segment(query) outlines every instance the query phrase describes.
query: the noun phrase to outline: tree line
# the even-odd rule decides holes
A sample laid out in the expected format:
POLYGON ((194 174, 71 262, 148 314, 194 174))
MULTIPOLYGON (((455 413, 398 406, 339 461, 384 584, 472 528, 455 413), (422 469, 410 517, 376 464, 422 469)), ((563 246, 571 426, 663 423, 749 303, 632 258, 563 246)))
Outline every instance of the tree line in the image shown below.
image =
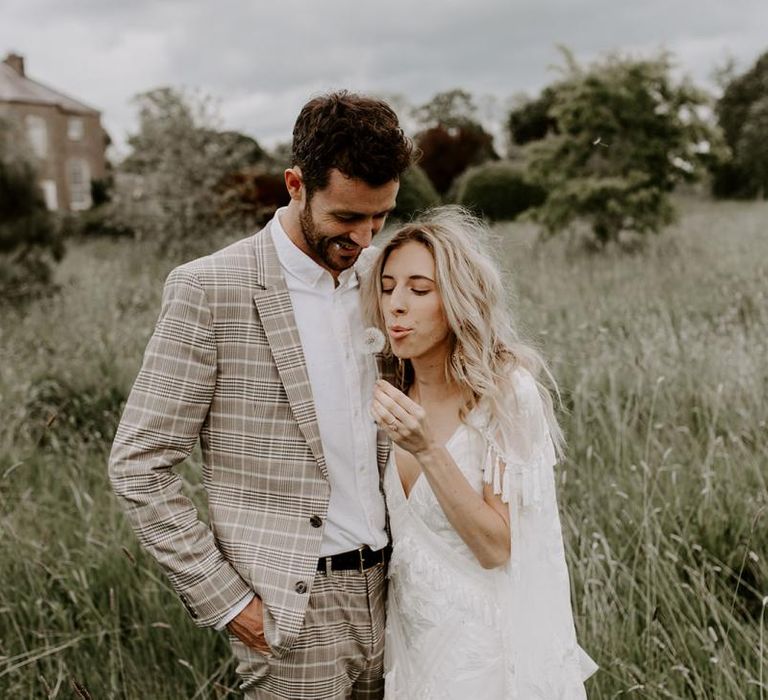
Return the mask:
MULTIPOLYGON (((506 115, 503 127, 506 143, 498 144, 480 117, 475 98, 462 88, 441 92, 422 105, 395 104, 404 122, 411 124, 420 159, 403 178, 396 216, 403 218, 442 202, 458 202, 493 220, 513 219, 522 215, 538 224, 550 236, 585 223, 594 244, 602 248, 623 238, 658 232, 676 216, 670 195, 679 184, 707 180, 715 197, 764 198, 768 190, 768 51, 742 74, 727 69, 721 76, 722 95, 715 99, 687 79, 674 79, 672 58, 667 52, 643 60, 611 53, 588 65, 580 65, 565 48, 559 77, 535 96, 519 101, 506 115)), ((212 231, 240 230, 262 224, 287 199, 281 173, 291 160, 289 143, 267 151, 248 135, 222 129, 209 97, 167 86, 135 96, 139 128, 128 138, 129 155, 113 168, 108 181, 93 182, 93 210, 58 219, 46 211, 34 177, 34 159, 19 144, 14 125, 0 121, 0 287, 5 298, 22 295, 49 281, 51 264, 61 255, 66 235, 129 235, 180 255, 204 246, 212 231)))

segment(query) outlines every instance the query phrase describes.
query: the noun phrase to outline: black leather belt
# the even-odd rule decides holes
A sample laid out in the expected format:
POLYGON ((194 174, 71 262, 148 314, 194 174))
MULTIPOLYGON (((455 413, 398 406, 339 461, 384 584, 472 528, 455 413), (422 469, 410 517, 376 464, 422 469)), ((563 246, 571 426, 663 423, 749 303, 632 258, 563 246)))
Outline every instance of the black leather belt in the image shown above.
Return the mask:
POLYGON ((361 572, 380 564, 386 563, 388 558, 390 549, 389 545, 379 550, 373 551, 367 545, 358 549, 345 552, 326 557, 321 557, 318 561, 317 570, 321 572, 348 570, 357 570, 361 572))

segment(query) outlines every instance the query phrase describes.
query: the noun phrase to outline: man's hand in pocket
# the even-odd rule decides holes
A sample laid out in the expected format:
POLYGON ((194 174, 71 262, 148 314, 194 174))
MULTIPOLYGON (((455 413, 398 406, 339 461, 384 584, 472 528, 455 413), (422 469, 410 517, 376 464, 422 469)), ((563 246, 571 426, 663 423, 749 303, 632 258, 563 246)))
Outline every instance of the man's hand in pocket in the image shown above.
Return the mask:
POLYGON ((263 614, 263 603, 258 597, 254 597, 246 607, 227 625, 228 630, 237 637, 247 646, 270 657, 272 653, 267 643, 264 635, 263 614))

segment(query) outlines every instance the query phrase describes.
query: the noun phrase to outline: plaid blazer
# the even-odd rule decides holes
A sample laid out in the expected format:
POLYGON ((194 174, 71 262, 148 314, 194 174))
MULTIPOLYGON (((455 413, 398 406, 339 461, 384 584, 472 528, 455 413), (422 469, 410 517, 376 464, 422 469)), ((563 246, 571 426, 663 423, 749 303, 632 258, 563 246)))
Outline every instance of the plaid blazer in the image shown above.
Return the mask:
MULTIPOLYGON (((191 615, 201 627, 213 625, 250 590, 265 602, 265 627, 274 629, 270 643, 278 657, 287 651, 300 631, 318 559, 330 490, 313 398, 292 305, 268 227, 218 252, 175 268, 166 281, 161 312, 117 431, 109 462, 110 480, 140 540, 161 565, 191 615), (209 524, 202 522, 194 505, 182 492, 182 481, 172 467, 189 456, 199 437, 203 456, 203 481, 209 504, 209 524)), ((388 456, 389 442, 379 430, 376 451, 381 476, 388 456)), ((391 377, 383 358, 378 357, 381 376, 391 377)))

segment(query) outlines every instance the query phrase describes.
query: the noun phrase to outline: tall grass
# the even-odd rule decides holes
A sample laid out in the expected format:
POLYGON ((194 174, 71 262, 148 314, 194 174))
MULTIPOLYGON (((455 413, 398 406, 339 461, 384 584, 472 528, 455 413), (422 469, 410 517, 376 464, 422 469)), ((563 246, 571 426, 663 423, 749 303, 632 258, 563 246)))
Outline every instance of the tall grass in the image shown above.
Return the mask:
MULTIPOLYGON (((636 255, 591 255, 560 241, 539 245, 525 225, 498 227, 498 246, 508 268, 518 316, 550 357, 563 394, 568 459, 559 468, 560 495, 581 644, 600 662, 601 670, 588 686, 590 698, 768 698, 765 598, 768 594, 768 441, 766 437, 768 370, 768 205, 686 203, 682 223, 636 255)), ((0 389, 0 697, 187 698, 236 697, 236 680, 223 637, 194 628, 154 564, 139 548, 109 491, 104 468, 114 425, 157 314, 162 281, 172 262, 145 258, 135 243, 100 241, 76 246, 60 269, 61 294, 22 309, 1 310, 0 389)), ((195 455, 182 470, 193 496, 205 511, 195 455)))

